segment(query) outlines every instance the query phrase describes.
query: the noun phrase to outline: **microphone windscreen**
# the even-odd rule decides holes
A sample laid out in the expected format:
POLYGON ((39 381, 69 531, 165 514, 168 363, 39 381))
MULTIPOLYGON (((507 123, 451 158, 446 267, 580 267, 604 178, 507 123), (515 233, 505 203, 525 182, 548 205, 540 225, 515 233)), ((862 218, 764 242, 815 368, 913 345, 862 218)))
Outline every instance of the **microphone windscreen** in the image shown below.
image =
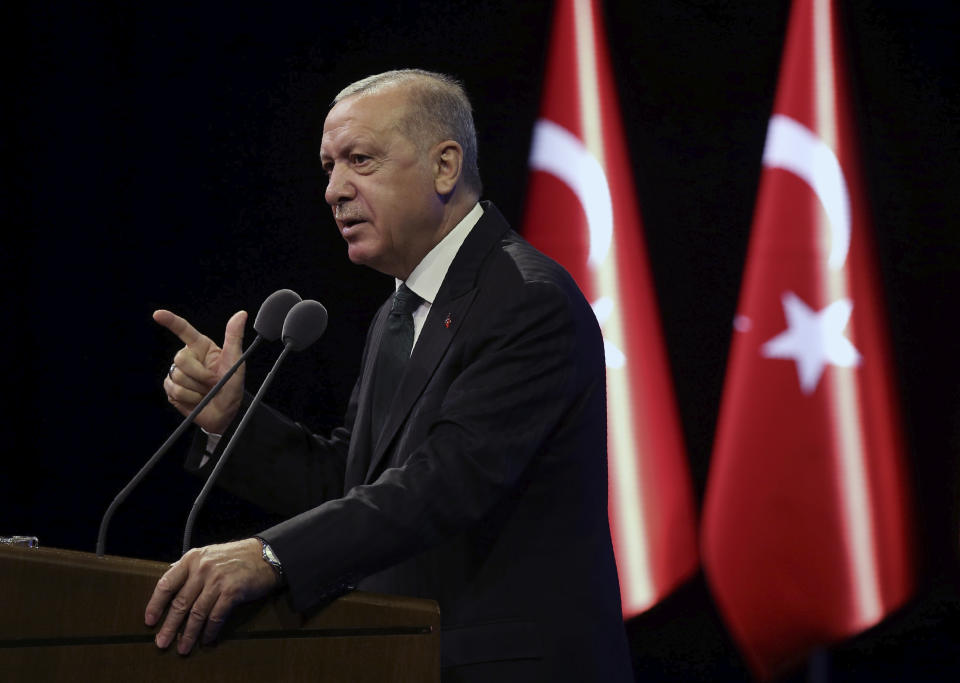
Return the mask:
POLYGON ((324 306, 317 301, 308 299, 295 304, 290 310, 283 324, 282 337, 284 344, 289 344, 294 351, 300 351, 315 342, 325 331, 328 320, 328 313, 324 306))
POLYGON ((279 289, 266 298, 258 311, 254 324, 254 329, 260 336, 268 341, 274 341, 280 338, 282 333, 284 322, 288 313, 295 305, 301 301, 301 297, 290 289, 279 289))

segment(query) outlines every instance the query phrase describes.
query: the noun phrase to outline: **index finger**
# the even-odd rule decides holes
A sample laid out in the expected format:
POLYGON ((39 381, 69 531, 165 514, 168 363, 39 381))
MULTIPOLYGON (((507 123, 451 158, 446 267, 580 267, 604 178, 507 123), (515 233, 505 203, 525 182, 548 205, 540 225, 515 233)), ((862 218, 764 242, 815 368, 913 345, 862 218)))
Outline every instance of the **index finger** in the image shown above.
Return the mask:
POLYGON ((175 562, 158 581, 145 610, 145 625, 152 626, 157 623, 168 603, 185 582, 186 572, 180 562, 175 562))
POLYGON ((153 319, 159 324, 165 327, 173 333, 185 344, 189 347, 194 347, 197 343, 206 338, 185 319, 167 310, 161 309, 153 312, 153 319))

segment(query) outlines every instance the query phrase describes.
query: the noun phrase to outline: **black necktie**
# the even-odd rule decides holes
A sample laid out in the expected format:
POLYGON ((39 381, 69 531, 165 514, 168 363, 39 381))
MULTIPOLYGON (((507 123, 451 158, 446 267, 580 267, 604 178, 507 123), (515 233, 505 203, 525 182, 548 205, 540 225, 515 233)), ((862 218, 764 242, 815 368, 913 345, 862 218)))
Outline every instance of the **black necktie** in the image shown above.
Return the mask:
POLYGON ((380 344, 376 361, 374 383, 373 418, 374 433, 378 435, 383 428, 394 396, 398 387, 411 352, 414 336, 414 327, 412 314, 424 300, 410 290, 405 284, 401 284, 395 293, 392 306, 380 344))

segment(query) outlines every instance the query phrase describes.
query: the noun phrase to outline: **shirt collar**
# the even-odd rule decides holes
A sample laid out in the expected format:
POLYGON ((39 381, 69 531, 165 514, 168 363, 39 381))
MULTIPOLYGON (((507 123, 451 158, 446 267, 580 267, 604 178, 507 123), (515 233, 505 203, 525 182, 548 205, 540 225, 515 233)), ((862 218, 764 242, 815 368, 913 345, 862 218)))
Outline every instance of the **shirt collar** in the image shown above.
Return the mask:
MULTIPOLYGON (((478 202, 471 210, 421 261, 415 268, 405 282, 406 286, 432 306, 432 304, 451 264, 467 236, 484 213, 482 208, 478 202)), ((396 278, 395 287, 399 287, 404 282, 396 278)))

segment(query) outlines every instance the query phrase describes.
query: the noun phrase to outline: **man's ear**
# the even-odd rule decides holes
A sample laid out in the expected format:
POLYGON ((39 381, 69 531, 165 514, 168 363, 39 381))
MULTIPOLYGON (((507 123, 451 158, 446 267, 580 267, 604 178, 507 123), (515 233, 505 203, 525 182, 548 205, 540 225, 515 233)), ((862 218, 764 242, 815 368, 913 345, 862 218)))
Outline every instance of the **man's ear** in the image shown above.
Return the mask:
POLYGON ((452 140, 446 140, 435 146, 433 152, 435 180, 435 188, 437 193, 444 196, 451 194, 459 181, 462 172, 463 156, 463 151, 460 145, 452 140))

